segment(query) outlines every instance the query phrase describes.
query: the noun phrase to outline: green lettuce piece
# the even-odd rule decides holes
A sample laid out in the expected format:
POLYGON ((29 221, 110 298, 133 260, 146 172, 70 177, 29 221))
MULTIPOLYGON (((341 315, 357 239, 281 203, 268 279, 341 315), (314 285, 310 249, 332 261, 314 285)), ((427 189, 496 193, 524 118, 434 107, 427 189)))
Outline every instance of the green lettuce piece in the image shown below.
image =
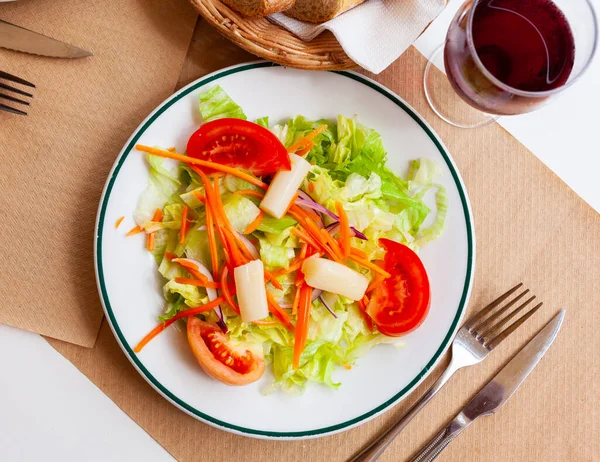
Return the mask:
POLYGON ((263 117, 256 120, 255 123, 263 127, 268 129, 269 127, 269 117, 267 116, 265 117, 263 117))
MULTIPOLYGON (((260 192, 262 192, 262 190, 256 186, 236 176, 229 174, 224 177, 223 183, 225 187, 229 192, 233 193, 239 190, 250 190, 260 192)), ((253 196, 247 196, 251 198, 253 196)))
POLYGON ((185 302, 185 298, 181 295, 177 294, 174 301, 167 304, 165 310, 165 314, 158 317, 158 320, 163 323, 172 318, 179 312, 186 308, 185 302))
MULTIPOLYGON (((205 230, 199 231, 195 229, 187 233, 184 251, 186 257, 195 260, 209 268, 211 264, 210 248, 208 240, 207 231, 205 230)), ((219 252, 218 259, 223 255, 219 252)))
POLYGON ((185 304, 191 307, 195 307, 208 302, 208 297, 204 294, 205 290, 200 288, 189 284, 181 284, 172 279, 164 286, 163 290, 166 298, 169 298, 173 294, 180 294, 185 300, 185 304))
POLYGON ((250 223, 252 223, 258 216, 261 210, 252 201, 240 195, 231 195, 225 199, 223 204, 226 215, 232 225, 238 232, 243 233, 250 223))
POLYGON ((297 224, 297 221, 289 216, 285 216, 280 219, 272 218, 274 217, 263 216, 262 220, 257 229, 266 233, 270 233, 277 234, 297 224))
POLYGON ((149 165, 149 179, 147 188, 140 197, 134 216, 136 223, 143 228, 146 222, 150 221, 157 209, 163 209, 164 206, 181 186, 180 182, 173 172, 162 166, 164 159, 158 156, 148 155, 147 158, 149 165))
POLYGON ((189 207, 193 209, 199 208, 204 206, 203 202, 198 198, 197 194, 203 196, 205 195, 203 186, 199 186, 188 191, 180 195, 181 200, 189 207))
POLYGON ((261 259, 266 266, 272 268, 287 268, 291 260, 295 255, 294 249, 286 247, 282 245, 272 245, 267 239, 259 238, 259 250, 261 259))
POLYGON ((229 96, 220 86, 217 85, 199 94, 199 107, 200 113, 204 122, 208 122, 214 120, 222 118, 235 118, 247 120, 247 118, 241 107, 234 102, 229 96))

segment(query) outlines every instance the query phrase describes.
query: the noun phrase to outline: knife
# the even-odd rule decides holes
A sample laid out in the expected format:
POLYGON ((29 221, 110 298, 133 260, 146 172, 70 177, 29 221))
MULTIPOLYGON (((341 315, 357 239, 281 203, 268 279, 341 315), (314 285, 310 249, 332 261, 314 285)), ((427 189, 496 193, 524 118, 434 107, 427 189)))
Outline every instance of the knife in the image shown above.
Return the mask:
POLYGON ((561 310, 485 387, 467 404, 465 408, 413 458, 410 462, 429 462, 434 460, 448 444, 452 441, 465 429, 479 417, 494 414, 505 404, 539 362, 555 339, 563 322, 565 311, 561 310))
POLYGON ((0 20, 0 47, 18 51, 50 57, 67 58, 80 58, 92 56, 91 52, 82 49, 46 36, 7 22, 0 20))

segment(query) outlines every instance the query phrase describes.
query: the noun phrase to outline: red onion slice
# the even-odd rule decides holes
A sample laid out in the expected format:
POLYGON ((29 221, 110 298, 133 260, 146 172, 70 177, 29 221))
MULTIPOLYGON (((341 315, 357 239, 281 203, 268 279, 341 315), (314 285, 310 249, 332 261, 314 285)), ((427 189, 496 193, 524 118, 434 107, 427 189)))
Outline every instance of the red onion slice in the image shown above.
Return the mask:
MULTIPOLYGON (((333 236, 337 233, 339 232, 340 225, 339 221, 333 223, 329 225, 325 228, 329 233, 329 234, 333 236)), ((350 226, 353 237, 357 237, 359 239, 364 240, 368 240, 368 238, 362 233, 357 230, 353 227, 351 227, 350 226)))
POLYGON ((337 319, 337 316, 334 311, 328 304, 323 296, 320 293, 319 298, 319 299, 326 308, 332 315, 333 317, 337 319))
MULTIPOLYGON (((319 204, 311 198, 311 196, 304 192, 299 190, 298 195, 295 204, 303 208, 308 208, 319 212, 328 216, 334 220, 339 223, 339 216, 329 210, 325 207, 319 204)), ((362 232, 358 231, 355 227, 351 226, 351 228, 354 237, 363 240, 369 240, 362 232)), ((327 228, 329 228, 330 224, 327 228)))

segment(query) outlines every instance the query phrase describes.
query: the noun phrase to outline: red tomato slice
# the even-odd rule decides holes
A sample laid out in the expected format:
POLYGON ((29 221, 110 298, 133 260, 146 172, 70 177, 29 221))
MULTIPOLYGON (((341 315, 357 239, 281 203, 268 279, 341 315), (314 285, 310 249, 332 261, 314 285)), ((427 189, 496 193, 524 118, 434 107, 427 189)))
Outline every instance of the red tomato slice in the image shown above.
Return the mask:
POLYGON ((261 176, 274 173, 280 170, 291 170, 291 164, 288 152, 278 138, 267 129, 257 124, 240 119, 224 118, 205 123, 190 137, 187 147, 187 155, 196 158, 251 171, 254 175, 261 176))
POLYGON ((422 323, 426 316, 430 305, 430 287, 426 271, 419 257, 409 247, 387 239, 380 239, 379 242, 387 251, 384 261, 384 269, 391 274, 390 278, 385 279, 381 285, 374 290, 367 308, 367 312, 376 324, 379 331, 387 336, 399 336, 407 333, 415 329, 422 323))
POLYGON ((256 381, 262 376, 265 370, 265 364, 263 358, 247 350, 240 348, 232 348, 228 343, 228 336, 221 331, 217 325, 204 322, 196 317, 188 318, 187 330, 188 342, 195 357, 202 368, 209 376, 229 385, 245 385, 256 381))

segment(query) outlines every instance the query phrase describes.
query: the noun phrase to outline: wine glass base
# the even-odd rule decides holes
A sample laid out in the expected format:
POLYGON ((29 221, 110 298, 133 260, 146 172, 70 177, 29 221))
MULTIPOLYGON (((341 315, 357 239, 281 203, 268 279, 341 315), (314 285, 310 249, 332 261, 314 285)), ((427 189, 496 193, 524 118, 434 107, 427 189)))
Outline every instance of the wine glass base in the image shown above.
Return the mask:
POLYGON ((430 58, 426 66, 424 76, 424 89, 427 101, 434 112, 443 120, 449 124, 459 128, 475 128, 485 126, 497 120, 499 116, 488 114, 472 107, 463 100, 456 92, 445 75, 435 71, 435 66, 434 62, 438 61, 443 69, 443 52, 444 46, 442 45, 436 49, 430 58))

